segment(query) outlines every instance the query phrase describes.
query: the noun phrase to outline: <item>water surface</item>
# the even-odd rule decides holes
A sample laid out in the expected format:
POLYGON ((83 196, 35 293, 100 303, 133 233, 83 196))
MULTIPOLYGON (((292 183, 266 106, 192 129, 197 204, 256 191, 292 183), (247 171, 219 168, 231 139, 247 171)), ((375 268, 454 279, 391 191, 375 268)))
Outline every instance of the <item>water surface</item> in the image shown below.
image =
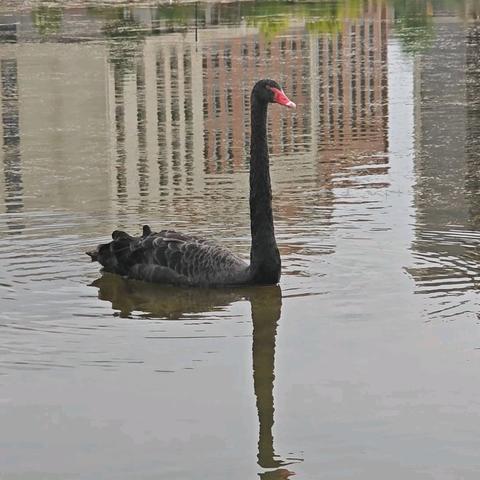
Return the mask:
POLYGON ((0 96, 1 100, 0 249, 0 473, 1 479, 162 479, 287 478, 291 472, 304 479, 477 479, 480 463, 478 452, 479 383, 479 254, 480 12, 474 1, 425 2, 249 3, 122 6, 37 3, 0 6, 0 96), (249 92, 255 80, 266 77, 276 78, 298 107, 294 113, 273 105, 268 113, 276 233, 284 267, 279 287, 200 290, 149 285, 103 274, 83 253, 119 227, 136 234, 146 222, 155 229, 172 228, 216 239, 249 258, 248 186, 249 92))

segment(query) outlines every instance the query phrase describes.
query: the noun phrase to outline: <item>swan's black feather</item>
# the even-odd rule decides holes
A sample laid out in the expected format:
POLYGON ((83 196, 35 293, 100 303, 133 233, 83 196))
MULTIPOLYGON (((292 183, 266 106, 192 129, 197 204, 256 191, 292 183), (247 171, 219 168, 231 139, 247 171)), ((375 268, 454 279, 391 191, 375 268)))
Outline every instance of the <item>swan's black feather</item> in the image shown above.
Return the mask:
POLYGON ((170 230, 165 230, 155 233, 147 226, 143 226, 143 235, 136 237, 131 236, 125 232, 119 231, 114 232, 110 243, 100 245, 95 252, 89 253, 93 260, 101 263, 106 271, 145 281, 189 285, 200 285, 211 286, 223 284, 238 284, 248 277, 248 265, 239 257, 224 247, 214 242, 170 230))

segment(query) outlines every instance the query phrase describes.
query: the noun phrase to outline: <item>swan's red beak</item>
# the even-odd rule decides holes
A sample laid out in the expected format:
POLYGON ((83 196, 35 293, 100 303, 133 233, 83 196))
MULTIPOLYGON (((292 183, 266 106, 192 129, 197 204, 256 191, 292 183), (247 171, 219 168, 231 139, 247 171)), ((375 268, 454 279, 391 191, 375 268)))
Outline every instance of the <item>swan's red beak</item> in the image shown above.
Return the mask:
POLYGON ((272 87, 271 88, 272 92, 273 90, 274 96, 274 102, 287 107, 292 108, 296 108, 296 104, 289 99, 282 90, 272 87))

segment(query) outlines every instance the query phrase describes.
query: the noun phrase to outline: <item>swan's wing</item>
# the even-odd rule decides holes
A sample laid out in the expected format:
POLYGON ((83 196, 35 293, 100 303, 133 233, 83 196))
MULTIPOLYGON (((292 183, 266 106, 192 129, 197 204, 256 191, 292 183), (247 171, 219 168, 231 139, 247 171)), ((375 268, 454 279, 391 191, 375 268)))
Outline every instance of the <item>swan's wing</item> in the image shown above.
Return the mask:
MULTIPOLYGON (((166 274, 165 268, 175 276, 174 280, 180 280, 183 284, 183 279, 187 279, 187 283, 202 283, 206 284, 222 282, 226 281, 229 275, 236 273, 238 269, 246 266, 242 260, 224 247, 216 243, 195 237, 189 236, 173 231, 163 231, 156 234, 152 234, 140 240, 135 244, 134 248, 141 252, 143 269, 150 270, 150 274, 155 276, 166 274)), ((158 281, 154 277, 151 281, 158 281)))
POLYGON ((240 258, 224 247, 216 243, 170 230, 165 230, 155 233, 144 227, 144 234, 140 237, 132 237, 124 232, 117 231, 112 234, 113 242, 99 247, 97 259, 107 270, 134 278, 153 282, 166 283, 205 285, 213 284, 228 283, 231 278, 235 278, 248 267, 246 263, 240 258))

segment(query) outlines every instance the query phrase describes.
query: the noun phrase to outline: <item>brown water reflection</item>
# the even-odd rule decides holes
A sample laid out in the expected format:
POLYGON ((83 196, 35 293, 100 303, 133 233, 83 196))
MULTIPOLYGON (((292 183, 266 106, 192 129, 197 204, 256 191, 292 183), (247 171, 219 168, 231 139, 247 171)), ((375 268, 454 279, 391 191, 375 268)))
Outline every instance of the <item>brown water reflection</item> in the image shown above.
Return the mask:
POLYGON ((334 2, 249 2, 172 5, 143 4, 114 6, 63 2, 0 5, 0 169, 0 328, 0 477, 5 478, 210 478, 287 478, 293 469, 299 478, 478 478, 477 419, 479 413, 478 346, 479 92, 479 10, 475 1, 344 1, 334 2), (137 233, 143 223, 218 239, 248 258, 248 95, 253 82, 264 75, 276 78, 299 107, 293 116, 271 107, 269 124, 276 233, 283 264, 282 283, 277 289, 192 290, 146 285, 99 273, 82 252, 106 239, 116 227, 137 233))

